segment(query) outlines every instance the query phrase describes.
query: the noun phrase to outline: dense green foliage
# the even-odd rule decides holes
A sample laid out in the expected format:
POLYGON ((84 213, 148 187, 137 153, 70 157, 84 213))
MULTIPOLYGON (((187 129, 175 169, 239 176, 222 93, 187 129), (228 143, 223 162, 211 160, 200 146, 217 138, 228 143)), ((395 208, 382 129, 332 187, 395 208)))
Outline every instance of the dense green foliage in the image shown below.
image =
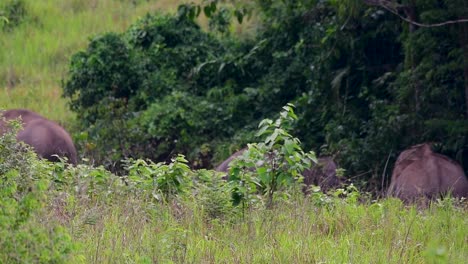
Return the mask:
POLYGON ((75 256, 73 251, 77 246, 72 240, 69 232, 60 225, 53 223, 41 223, 41 217, 48 203, 49 195, 54 193, 53 188, 52 177, 54 170, 54 166, 45 161, 39 161, 33 151, 23 143, 17 143, 16 138, 16 133, 20 127, 18 122, 11 123, 13 130, 0 136, 0 263, 66 263, 75 256))
POLYGON ((80 113, 81 119, 91 138, 99 144, 100 161, 105 161, 109 153, 113 153, 110 162, 133 156, 144 156, 159 160, 168 160, 171 153, 185 153, 202 166, 208 164, 212 151, 210 143, 228 138, 243 127, 252 113, 242 107, 248 98, 233 93, 231 87, 243 87, 237 82, 245 82, 237 69, 229 65, 221 66, 221 58, 228 55, 233 56, 220 41, 201 30, 195 23, 188 19, 164 16, 146 16, 122 35, 111 33, 93 39, 87 50, 73 56, 70 72, 70 77, 65 84, 65 95, 72 97, 72 108, 80 113), (224 100, 221 88, 232 94, 224 100))
MULTIPOLYGON (((301 123, 297 128, 299 136, 307 146, 314 147, 323 146, 326 151, 339 154, 342 165, 352 173, 371 171, 369 175, 361 178, 373 181, 373 186, 380 182, 386 166, 387 159, 394 160, 400 151, 414 144, 429 141, 440 143, 444 151, 464 162, 461 153, 466 153, 467 146, 463 74, 464 61, 457 33, 458 25, 436 28, 422 28, 410 33, 408 24, 392 14, 376 7, 367 6, 359 1, 299 1, 284 1, 273 5, 268 1, 263 1, 262 9, 267 22, 262 36, 272 47, 266 49, 266 65, 271 65, 260 90, 267 94, 264 105, 277 105, 277 100, 297 100, 301 123), (275 96, 273 85, 279 85, 281 96, 275 96)), ((429 23, 451 19, 450 13, 457 9, 457 5, 432 1, 421 1, 416 4, 422 22, 429 23)), ((458 7, 466 11, 467 7, 460 2, 458 7)))
MULTIPOLYGON (((72 109, 78 113, 83 127, 87 132, 83 137, 89 152, 97 161, 108 165, 127 157, 147 157, 157 160, 169 160, 174 153, 185 153, 193 167, 209 167, 253 139, 253 131, 261 119, 274 116, 282 106, 289 102, 296 104, 299 120, 293 131, 301 139, 304 149, 312 149, 321 154, 334 154, 348 171, 348 176, 360 175, 359 179, 373 189, 379 189, 388 176, 393 162, 400 151, 414 144, 429 141, 435 142, 439 150, 466 164, 468 150, 465 91, 468 76, 464 76, 468 58, 464 54, 463 23, 454 23, 439 27, 418 27, 410 24, 379 6, 366 5, 363 1, 255 1, 255 11, 260 21, 255 37, 233 39, 224 24, 235 16, 240 22, 248 12, 240 8, 231 13, 216 6, 216 0, 200 5, 183 5, 176 16, 149 15, 139 21, 122 34, 110 33, 92 39, 87 50, 77 53, 72 60, 69 74, 64 86, 65 95, 72 99, 72 109), (219 33, 205 33, 191 20, 202 11, 220 26, 213 26, 219 33)), ((440 1, 423 0, 400 4, 402 10, 417 10, 417 15, 409 18, 427 24, 462 18, 468 13, 463 1, 440 1)))
POLYGON ((12 30, 28 18, 28 14, 25 2, 21 0, 10 0, 4 2, 0 4, 0 29, 5 31, 12 30))

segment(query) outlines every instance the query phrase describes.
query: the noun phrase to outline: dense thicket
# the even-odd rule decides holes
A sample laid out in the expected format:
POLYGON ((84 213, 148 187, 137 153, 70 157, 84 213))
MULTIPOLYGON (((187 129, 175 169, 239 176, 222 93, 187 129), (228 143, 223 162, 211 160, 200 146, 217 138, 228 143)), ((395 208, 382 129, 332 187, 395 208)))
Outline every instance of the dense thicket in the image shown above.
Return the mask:
POLYGON ((219 25, 212 27, 223 33, 207 33, 192 21, 197 9, 180 8, 178 16, 148 15, 122 34, 110 33, 93 38, 86 50, 78 53, 72 58, 69 75, 64 84, 65 95, 71 98, 71 104, 88 136, 87 150, 100 162, 111 164, 125 157, 142 156, 164 161, 176 153, 185 153, 194 167, 209 167, 246 142, 254 140, 252 132, 262 118, 275 116, 287 102, 294 102, 299 118, 294 133, 300 137, 306 149, 313 149, 321 153, 334 154, 351 177, 366 181, 374 188, 389 174, 392 163, 401 150, 411 145, 425 141, 436 142, 441 151, 466 164, 468 150, 465 91, 468 81, 468 38, 467 23, 452 23, 442 26, 416 26, 387 11, 392 10, 409 20, 430 24, 467 18, 468 8, 464 0, 448 1, 425 0, 394 2, 392 6, 372 5, 379 2, 354 0, 340 1, 279 1, 257 0, 255 10, 260 22, 254 38, 232 38, 226 30, 227 13, 215 16, 219 25))
POLYGON ((83 127, 87 129, 91 140, 97 143, 98 147, 95 153, 98 160, 112 162, 128 156, 144 156, 159 160, 165 160, 175 153, 183 153, 188 155, 195 166, 209 166, 214 145, 227 140, 246 125, 252 123, 255 112, 247 106, 251 104, 252 99, 242 90, 253 81, 248 71, 236 65, 248 52, 247 45, 222 41, 203 31, 194 22, 187 18, 156 15, 148 15, 122 34, 109 33, 92 39, 87 50, 76 54, 72 60, 69 77, 65 85, 65 95, 72 98, 71 108, 79 113, 83 127))

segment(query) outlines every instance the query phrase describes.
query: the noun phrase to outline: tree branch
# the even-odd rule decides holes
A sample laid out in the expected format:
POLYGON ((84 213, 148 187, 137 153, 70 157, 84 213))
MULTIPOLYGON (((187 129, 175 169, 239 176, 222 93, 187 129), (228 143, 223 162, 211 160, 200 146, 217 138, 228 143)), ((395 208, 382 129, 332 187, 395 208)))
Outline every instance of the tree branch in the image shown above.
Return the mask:
POLYGON ((462 23, 468 23, 468 19, 463 19, 444 21, 445 22, 431 24, 419 23, 413 20, 407 18, 403 16, 398 13, 398 9, 401 9, 406 7, 402 5, 388 0, 363 0, 365 4, 377 6, 381 7, 394 14, 401 18, 403 20, 411 24, 416 26, 428 28, 433 27, 438 27, 447 25, 451 24, 462 23))

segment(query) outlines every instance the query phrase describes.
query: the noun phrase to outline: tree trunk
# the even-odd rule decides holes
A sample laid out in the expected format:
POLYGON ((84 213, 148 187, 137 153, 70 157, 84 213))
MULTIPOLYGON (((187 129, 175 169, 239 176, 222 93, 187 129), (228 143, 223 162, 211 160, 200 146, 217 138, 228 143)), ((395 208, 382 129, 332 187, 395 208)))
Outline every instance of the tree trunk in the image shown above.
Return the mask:
POLYGON ((464 78, 465 106, 465 118, 468 119, 468 24, 466 23, 465 23, 460 25, 459 30, 460 31, 459 38, 461 47, 463 51, 463 63, 464 74, 464 78))
MULTIPOLYGON (((417 114, 420 110, 421 106, 420 100, 421 90, 421 84, 418 78, 418 76, 414 76, 417 63, 416 59, 414 56, 414 52, 411 47, 410 54, 407 55, 410 57, 410 64, 411 70, 413 74, 412 79, 413 79, 414 95, 415 111, 417 114)), ((415 6, 413 2, 411 2, 411 3, 403 7, 403 10, 407 18, 411 21, 417 21, 417 12, 415 6)), ((417 26, 411 23, 408 24, 409 30, 409 39, 413 38, 414 33, 417 29, 417 26)))

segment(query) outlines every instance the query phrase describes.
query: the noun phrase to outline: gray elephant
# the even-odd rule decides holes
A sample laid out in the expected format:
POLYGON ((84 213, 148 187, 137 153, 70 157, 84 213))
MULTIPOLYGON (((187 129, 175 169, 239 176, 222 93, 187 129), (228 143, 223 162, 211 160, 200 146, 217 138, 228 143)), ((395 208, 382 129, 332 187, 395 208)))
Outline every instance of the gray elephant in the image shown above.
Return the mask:
POLYGON ((435 198, 449 192, 455 197, 468 197, 468 181, 461 166, 456 162, 445 156, 434 152, 428 143, 416 145, 401 153, 396 161, 387 195, 397 197, 405 201, 413 201, 419 198, 435 198))
MULTIPOLYGON (((313 165, 312 168, 304 170, 302 174, 304 178, 304 182, 305 186, 303 189, 304 193, 308 193, 311 185, 319 186, 323 192, 327 192, 328 190, 340 187, 342 183, 340 179, 336 174, 337 165, 331 157, 325 157, 327 156, 318 158, 318 164, 313 165)), ((215 170, 221 172, 228 172, 230 163, 237 157, 243 154, 248 148, 243 148, 233 154, 227 159, 217 166, 215 170)), ((226 175, 223 179, 227 179, 226 175)))
POLYGON ((33 147, 34 151, 41 157, 53 161, 58 161, 57 156, 67 158, 69 163, 73 164, 77 164, 77 152, 70 136, 65 129, 56 123, 32 111, 24 109, 12 109, 0 113, 0 135, 3 135, 7 130, 6 121, 20 118, 23 124, 23 128, 17 133, 17 140, 22 141, 33 147))

